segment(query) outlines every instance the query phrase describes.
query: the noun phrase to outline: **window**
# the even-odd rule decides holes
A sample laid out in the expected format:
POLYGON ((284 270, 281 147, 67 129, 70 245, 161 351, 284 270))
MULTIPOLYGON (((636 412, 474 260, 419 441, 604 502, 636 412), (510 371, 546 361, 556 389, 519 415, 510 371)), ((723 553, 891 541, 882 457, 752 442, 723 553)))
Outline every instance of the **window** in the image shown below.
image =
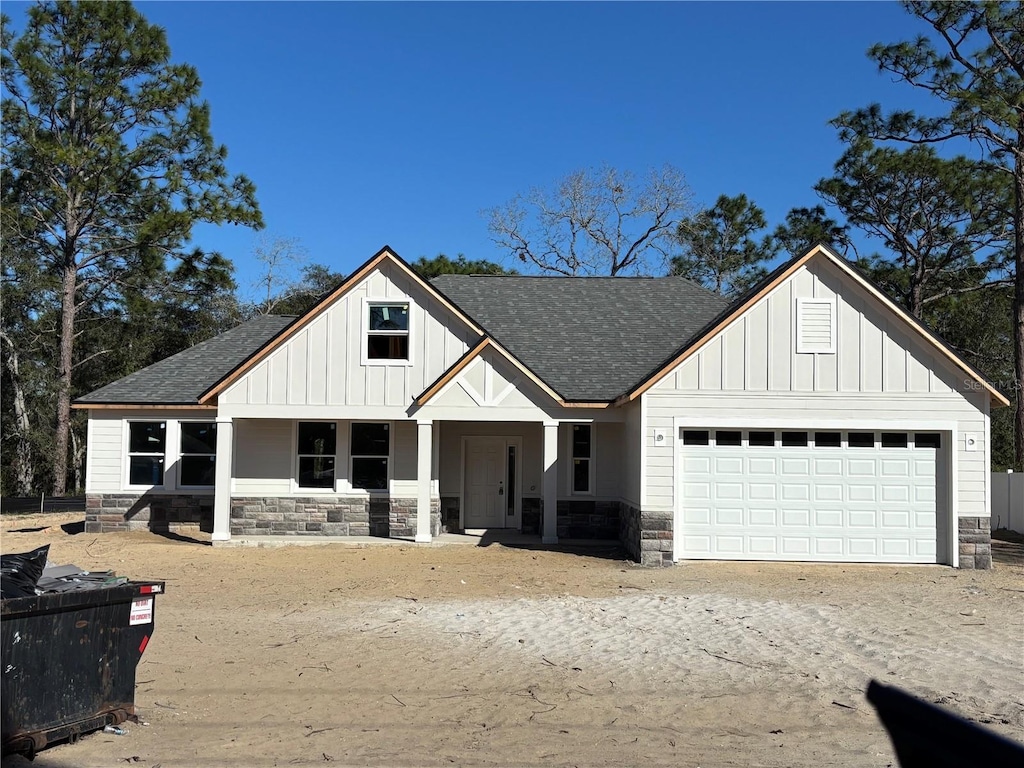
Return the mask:
POLYGON ((893 433, 883 432, 881 435, 881 441, 882 447, 902 448, 906 448, 908 444, 908 437, 907 433, 893 433))
POLYGON ((941 439, 939 433, 916 433, 914 437, 916 447, 921 448, 941 448, 941 439))
POLYGON ((180 433, 179 486, 213 486, 215 482, 216 432, 216 422, 180 422, 180 433))
POLYGON ((739 431, 724 431, 720 430, 715 433, 716 446, 741 446, 742 442, 742 433, 739 431))
POLYGON ((784 431, 782 434, 782 446, 799 447, 807 446, 808 442, 808 432, 788 432, 784 431))
POLYGON ((814 437, 816 447, 841 447, 841 432, 815 432, 814 437))
POLYGON ((749 438, 748 442, 749 446, 753 446, 770 447, 775 445, 775 434, 771 431, 751 431, 749 434, 749 438))
POLYGON ((129 486, 163 486, 166 439, 166 421, 157 422, 128 422, 129 438, 129 486))
POLYGON ((683 435, 683 441, 684 445, 709 445, 709 431, 703 430, 684 430, 683 435))
POLYGON ((833 299, 796 299, 796 349, 797 353, 836 353, 836 306, 833 299))
POLYGON ((332 422, 299 422, 297 447, 298 459, 298 485, 302 488, 334 488, 336 452, 336 424, 332 422))
POLYGON ((367 358, 371 360, 396 360, 405 361, 409 360, 409 303, 384 303, 368 302, 367 358))
POLYGON ((577 424, 572 426, 572 444, 571 448, 572 462, 572 487, 573 493, 591 493, 592 433, 592 426, 588 424, 577 424))
POLYGON ((351 423, 351 456, 352 465, 351 480, 353 488, 375 491, 388 490, 388 465, 390 450, 390 438, 389 423, 351 423))
POLYGON ((848 436, 848 443, 849 447, 874 447, 874 433, 850 432, 848 436))

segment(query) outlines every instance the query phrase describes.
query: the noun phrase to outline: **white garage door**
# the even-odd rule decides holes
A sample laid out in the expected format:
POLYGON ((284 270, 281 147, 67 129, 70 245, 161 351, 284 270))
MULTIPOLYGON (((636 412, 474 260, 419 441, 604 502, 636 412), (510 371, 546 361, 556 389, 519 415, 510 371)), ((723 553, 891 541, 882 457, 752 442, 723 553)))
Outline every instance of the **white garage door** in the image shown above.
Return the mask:
POLYGON ((941 440, 939 433, 889 432, 823 432, 681 429, 678 486, 681 490, 681 506, 676 548, 677 559, 710 559, 927 563, 938 562, 936 470, 941 440))

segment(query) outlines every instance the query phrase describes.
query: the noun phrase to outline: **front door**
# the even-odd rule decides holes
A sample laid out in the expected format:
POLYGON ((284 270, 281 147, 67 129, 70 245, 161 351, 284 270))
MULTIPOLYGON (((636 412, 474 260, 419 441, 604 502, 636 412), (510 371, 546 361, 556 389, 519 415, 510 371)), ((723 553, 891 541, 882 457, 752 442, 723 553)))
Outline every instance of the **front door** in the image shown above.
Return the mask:
POLYGON ((516 464, 518 439, 502 437, 475 436, 465 438, 464 488, 463 497, 465 503, 463 519, 464 529, 518 527, 516 464))

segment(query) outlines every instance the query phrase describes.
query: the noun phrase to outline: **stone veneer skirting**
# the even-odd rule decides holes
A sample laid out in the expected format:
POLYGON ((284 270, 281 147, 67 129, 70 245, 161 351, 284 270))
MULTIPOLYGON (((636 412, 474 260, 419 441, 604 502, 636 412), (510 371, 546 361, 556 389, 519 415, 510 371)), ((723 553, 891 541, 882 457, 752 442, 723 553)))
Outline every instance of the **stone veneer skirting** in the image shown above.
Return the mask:
POLYGON ((991 529, 991 517, 961 517, 958 521, 959 567, 966 569, 988 569, 992 568, 991 529))
POLYGON ((625 502, 621 502, 619 539, 625 547, 628 555, 642 566, 651 567, 669 566, 673 564, 673 516, 671 512, 645 512, 625 502))
MULTIPOLYGON (((302 497, 241 497, 231 498, 231 536, 271 535, 330 536, 373 536, 389 538, 410 538, 415 536, 417 499, 411 498, 369 497, 306 496, 302 497)), ((440 500, 434 497, 431 501, 431 535, 436 537, 441 531, 440 500)))
POLYGON ((169 532, 196 527, 210 533, 213 527, 213 495, 169 494, 146 493, 141 495, 135 494, 86 494, 85 533, 102 533, 132 530, 151 530, 161 532, 169 532))

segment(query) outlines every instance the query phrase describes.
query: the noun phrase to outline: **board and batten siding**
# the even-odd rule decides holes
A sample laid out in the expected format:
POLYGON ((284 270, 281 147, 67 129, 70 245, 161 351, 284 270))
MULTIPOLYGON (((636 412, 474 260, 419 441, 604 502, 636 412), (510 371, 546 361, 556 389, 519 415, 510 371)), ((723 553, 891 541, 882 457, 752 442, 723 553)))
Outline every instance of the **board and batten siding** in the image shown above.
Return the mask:
MULTIPOLYGON (((215 421, 215 413, 207 409, 192 410, 102 409, 89 409, 88 448, 86 460, 86 493, 136 493, 138 489, 127 489, 127 421, 162 421, 168 424, 167 442, 178 440, 179 431, 177 425, 181 421, 215 421)), ((173 485, 177 470, 173 462, 178 452, 175 446, 167 445, 167 454, 173 463, 165 468, 165 482, 168 487, 161 492, 174 493, 173 485)), ((191 489, 186 493, 196 493, 191 489)))
POLYGON ((646 509, 672 511, 677 437, 673 432, 677 418, 690 425, 714 428, 718 422, 736 425, 745 418, 765 427, 775 418, 781 425, 804 424, 812 430, 816 421, 848 424, 847 428, 879 430, 890 424, 929 426, 936 423, 956 424, 956 508, 958 516, 987 516, 989 413, 989 393, 924 341, 898 317, 824 258, 810 261, 642 395, 646 409, 646 509), (836 302, 836 352, 828 354, 796 353, 796 299, 830 299, 836 302), (653 430, 664 429, 674 437, 664 446, 655 445, 653 430), (973 435, 976 443, 969 449, 966 436, 973 435))
POLYGON ((364 406, 403 409, 467 351, 478 336, 461 320, 394 264, 384 262, 254 367, 221 393, 218 400, 219 409, 227 415, 243 417, 247 415, 272 416, 267 407, 278 409, 281 416, 286 416, 289 406, 306 406, 305 418, 317 407, 364 406), (410 364, 364 363, 364 338, 367 329, 366 300, 406 301, 410 302, 410 364))

